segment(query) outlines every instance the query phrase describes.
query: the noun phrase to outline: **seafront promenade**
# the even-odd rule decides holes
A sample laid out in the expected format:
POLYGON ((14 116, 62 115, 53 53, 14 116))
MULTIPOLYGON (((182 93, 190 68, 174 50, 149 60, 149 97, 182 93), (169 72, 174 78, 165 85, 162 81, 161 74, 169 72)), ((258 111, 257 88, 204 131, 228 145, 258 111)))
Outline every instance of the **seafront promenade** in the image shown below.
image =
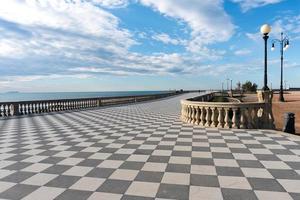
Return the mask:
POLYGON ((228 200, 243 199, 300 199, 300 137, 284 134, 270 130, 230 129, 204 128, 183 123, 180 119, 180 100, 197 96, 200 93, 190 93, 153 101, 120 106, 102 107, 76 111, 64 111, 57 113, 41 114, 0 120, 0 199, 48 199, 69 200, 86 199, 101 200, 168 199, 196 199, 215 200, 224 199, 228 200))

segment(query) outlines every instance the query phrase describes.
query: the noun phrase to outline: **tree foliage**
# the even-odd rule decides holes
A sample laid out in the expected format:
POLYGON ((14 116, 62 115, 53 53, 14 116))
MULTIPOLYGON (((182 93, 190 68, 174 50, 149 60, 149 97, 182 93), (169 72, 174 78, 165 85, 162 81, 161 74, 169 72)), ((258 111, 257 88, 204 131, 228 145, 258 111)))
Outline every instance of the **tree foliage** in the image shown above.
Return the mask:
POLYGON ((243 91, 250 92, 256 92, 257 88, 257 84, 255 83, 250 82, 252 81, 246 81, 242 86, 243 91))

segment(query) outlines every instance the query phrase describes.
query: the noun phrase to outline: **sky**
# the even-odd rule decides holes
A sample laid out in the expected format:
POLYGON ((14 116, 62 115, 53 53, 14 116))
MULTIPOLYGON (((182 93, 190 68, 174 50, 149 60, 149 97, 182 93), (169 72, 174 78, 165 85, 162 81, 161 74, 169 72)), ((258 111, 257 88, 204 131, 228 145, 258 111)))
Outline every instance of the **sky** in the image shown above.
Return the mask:
MULTIPOLYGON (((300 0, 0 0, 0 92, 12 91, 31 92, 98 91, 157 90, 182 89, 220 89, 223 81, 225 89, 227 80, 232 78, 234 86, 238 81, 243 82, 249 80, 256 83, 261 87, 263 83, 263 60, 264 56, 263 41, 260 31, 260 27, 267 22, 272 28, 268 45, 271 47, 272 40, 280 37, 280 33, 284 32, 290 40, 290 48, 284 52, 284 77, 287 87, 300 87, 300 0)), ((268 86, 274 88, 278 88, 280 81, 280 55, 279 44, 275 43, 275 51, 268 51, 268 86)))

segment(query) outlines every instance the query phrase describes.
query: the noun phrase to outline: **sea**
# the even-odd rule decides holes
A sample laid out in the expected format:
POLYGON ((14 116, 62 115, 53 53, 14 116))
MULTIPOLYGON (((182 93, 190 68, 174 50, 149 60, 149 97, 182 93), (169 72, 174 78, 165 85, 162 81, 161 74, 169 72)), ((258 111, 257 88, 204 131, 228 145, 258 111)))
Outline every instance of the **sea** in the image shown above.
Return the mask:
POLYGON ((81 98, 85 98, 106 97, 127 96, 147 95, 158 94, 167 93, 171 91, 106 91, 104 92, 37 92, 33 93, 13 92, 0 93, 0 102, 9 102, 22 101, 43 100, 68 99, 81 98))

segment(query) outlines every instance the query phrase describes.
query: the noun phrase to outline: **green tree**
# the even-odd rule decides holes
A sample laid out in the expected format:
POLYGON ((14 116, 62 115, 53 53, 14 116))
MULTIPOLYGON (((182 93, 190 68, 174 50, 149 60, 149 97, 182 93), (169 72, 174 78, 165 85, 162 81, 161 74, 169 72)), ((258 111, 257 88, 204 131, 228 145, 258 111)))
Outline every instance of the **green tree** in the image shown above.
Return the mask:
POLYGON ((250 92, 256 92, 257 88, 257 84, 255 83, 250 82, 252 81, 246 81, 242 86, 243 91, 250 92))

